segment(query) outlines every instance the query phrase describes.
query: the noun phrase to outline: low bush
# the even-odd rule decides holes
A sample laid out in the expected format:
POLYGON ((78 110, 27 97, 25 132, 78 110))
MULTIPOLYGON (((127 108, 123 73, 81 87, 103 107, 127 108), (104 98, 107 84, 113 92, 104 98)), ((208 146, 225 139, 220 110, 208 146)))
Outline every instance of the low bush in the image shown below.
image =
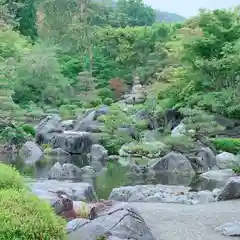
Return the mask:
POLYGON ((24 181, 23 177, 20 174, 15 168, 5 164, 1 163, 0 164, 0 189, 14 189, 18 190, 23 189, 25 188, 24 181))
POLYGON ((211 139, 211 141, 215 146, 218 151, 224 151, 229 152, 235 154, 240 153, 240 139, 228 138, 213 138, 215 139, 211 139))
POLYGON ((36 135, 36 131, 34 127, 34 126, 27 124, 23 124, 25 125, 21 126, 24 132, 31 135, 33 137, 37 136, 36 135))
POLYGON ((0 239, 3 240, 28 240, 32 239, 57 240, 62 240, 66 239, 66 225, 65 221, 61 218, 55 215, 51 207, 48 203, 41 200, 29 192, 24 190, 5 189, 0 191, 0 239))
POLYGON ((109 106, 113 104, 113 99, 109 98, 105 98, 103 101, 103 104, 109 106))

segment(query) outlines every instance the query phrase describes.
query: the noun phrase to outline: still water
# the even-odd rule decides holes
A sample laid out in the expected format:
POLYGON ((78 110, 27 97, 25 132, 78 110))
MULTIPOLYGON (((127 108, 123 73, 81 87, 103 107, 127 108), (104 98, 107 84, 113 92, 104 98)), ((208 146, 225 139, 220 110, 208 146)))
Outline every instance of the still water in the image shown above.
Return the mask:
MULTIPOLYGON (((193 177, 187 177, 175 174, 160 174, 162 175, 151 177, 153 176, 129 174, 128 168, 124 167, 117 163, 111 162, 101 171, 96 174, 96 176, 89 178, 95 189, 97 193, 100 198, 108 198, 109 195, 112 189, 117 187, 131 185, 157 184, 170 185, 180 185, 189 186, 192 191, 209 190, 211 191, 216 188, 220 188, 224 186, 224 182, 217 181, 204 179, 197 175, 193 177)), ((13 165, 20 171, 23 176, 29 177, 33 179, 48 179, 48 173, 51 168, 59 159, 49 156, 45 160, 38 163, 32 166, 27 165, 16 155, 1 155, 0 158, 5 163, 13 165)), ((63 161, 66 162, 70 162, 81 168, 82 167, 89 165, 88 159, 77 156, 70 156, 69 159, 63 161)))

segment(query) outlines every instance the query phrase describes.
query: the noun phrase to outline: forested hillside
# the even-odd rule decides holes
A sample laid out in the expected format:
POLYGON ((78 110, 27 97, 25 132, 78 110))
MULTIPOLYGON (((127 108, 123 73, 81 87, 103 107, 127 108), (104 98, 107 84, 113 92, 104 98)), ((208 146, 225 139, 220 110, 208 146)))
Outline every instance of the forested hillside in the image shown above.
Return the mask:
POLYGON ((12 139, 5 132, 4 127, 12 120, 20 121, 20 116, 31 116, 40 115, 50 109, 60 110, 66 116, 80 112, 85 108, 93 107, 102 103, 106 98, 114 102, 127 90, 132 83, 133 76, 138 75, 143 85, 149 85, 164 86, 164 92, 162 87, 153 89, 158 93, 158 103, 162 108, 181 107, 201 108, 201 109, 233 118, 240 118, 240 18, 238 10, 233 11, 227 10, 203 11, 197 16, 182 23, 155 23, 155 10, 146 5, 140 0, 119 0, 113 8, 111 4, 94 2, 87 0, 46 0, 41 2, 33 0, 24 0, 20 3, 1 0, 1 30, 0 34, 1 74, 1 127, 3 136, 12 139))

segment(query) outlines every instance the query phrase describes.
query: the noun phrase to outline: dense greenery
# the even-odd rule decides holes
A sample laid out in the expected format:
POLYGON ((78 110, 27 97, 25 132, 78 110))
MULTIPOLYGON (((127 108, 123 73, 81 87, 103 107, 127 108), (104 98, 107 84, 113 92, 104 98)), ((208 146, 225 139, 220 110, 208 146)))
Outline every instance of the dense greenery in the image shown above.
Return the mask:
MULTIPOLYGON (((132 83, 133 75, 138 74, 142 83, 149 89, 153 88, 159 99, 155 101, 155 108, 150 114, 155 117, 167 108, 175 107, 179 108, 184 107, 196 108, 229 117, 240 118, 240 66, 240 41, 240 23, 239 10, 225 10, 203 11, 197 16, 180 23, 167 24, 155 22, 155 12, 151 7, 144 5, 143 0, 119 0, 115 3, 84 0, 78 1, 70 0, 66 1, 46 0, 41 2, 32 0, 23 0, 19 2, 5 1, 1 4, 1 9, 0 42, 0 92, 2 103, 0 108, 1 138, 9 144, 18 144, 34 134, 34 130, 24 127, 26 120, 36 119, 45 112, 59 112, 65 118, 74 117, 83 113, 85 108, 91 108, 102 104, 111 105, 127 90, 132 83), (15 138, 21 138, 19 142, 15 138)), ((149 102, 146 102, 142 109, 149 109, 149 102)), ((138 127, 136 123, 130 122, 131 126, 138 127)), ((193 115, 190 120, 194 120, 193 115)))
POLYGON ((223 138, 219 138, 217 139, 213 139, 211 140, 214 144, 215 145, 217 150, 222 151, 230 152, 234 154, 239 154, 240 152, 240 139, 223 138))
POLYGON ((0 183, 0 189, 11 189, 20 190, 25 188, 24 181, 22 177, 16 169, 12 167, 6 165, 2 163, 0 163, 0 176, 1 174, 0 183))
POLYGON ((26 187, 24 183, 24 179, 20 175, 18 171, 11 167, 0 163, 1 178, 0 185, 0 231, 1 239, 5 240, 12 239, 17 239, 21 240, 30 239, 50 239, 61 240, 66 239, 66 224, 64 220, 54 214, 53 210, 49 204, 32 194, 26 187))

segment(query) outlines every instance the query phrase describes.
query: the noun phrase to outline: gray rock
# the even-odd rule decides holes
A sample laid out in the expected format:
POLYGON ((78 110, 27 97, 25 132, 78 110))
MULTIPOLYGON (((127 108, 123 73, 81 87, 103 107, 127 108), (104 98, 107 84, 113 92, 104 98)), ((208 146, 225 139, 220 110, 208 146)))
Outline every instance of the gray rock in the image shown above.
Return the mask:
POLYGON ((92 138, 90 133, 84 132, 78 132, 66 131, 63 133, 57 134, 52 138, 51 143, 52 148, 60 148, 67 152, 71 154, 82 154, 87 153, 89 152, 92 145, 92 138))
POLYGON ((25 164, 34 164, 39 161, 43 159, 44 155, 44 153, 42 149, 35 143, 31 141, 27 141, 27 142, 23 144, 22 148, 20 149, 19 154, 20 158, 23 159, 25 164))
POLYGON ((50 143, 51 140, 56 133, 63 133, 64 129, 61 123, 61 118, 59 115, 55 114, 56 115, 50 115, 40 121, 40 122, 36 129, 36 141, 38 144, 42 144, 42 143, 46 144, 50 143))
POLYGON ((69 162, 71 160, 71 156, 70 153, 67 152, 60 148, 54 148, 56 149, 52 149, 47 155, 53 160, 58 161, 61 163, 69 162))
POLYGON ((213 193, 213 197, 216 198, 217 198, 220 193, 221 193, 221 189, 217 188, 216 188, 211 192, 213 193))
POLYGON ((227 152, 223 152, 221 153, 216 156, 216 160, 217 166, 221 169, 233 168, 236 164, 236 156, 234 154, 227 152))
POLYGON ((214 170, 206 172, 200 175, 202 177, 206 179, 219 181, 223 182, 227 182, 229 178, 234 177, 232 176, 236 176, 236 175, 233 171, 232 169, 226 169, 222 170, 214 170))
POLYGON ((209 147, 205 147, 204 149, 203 147, 197 155, 198 158, 199 156, 202 160, 203 170, 206 171, 211 170, 215 165, 216 167, 216 158, 213 152, 209 147))
POLYGON ((223 201, 228 200, 239 199, 240 197, 240 176, 238 176, 230 178, 222 191, 219 195, 218 197, 218 201, 223 201))
POLYGON ((184 135, 186 131, 186 127, 185 127, 184 123, 181 122, 179 125, 174 128, 171 132, 171 136, 183 136, 184 135))
POLYGON ((113 206, 108 206, 108 210, 104 209, 98 211, 98 217, 89 222, 84 222, 83 220, 75 221, 72 226, 79 224, 79 228, 69 234, 68 237, 69 240, 95 240, 102 236, 106 236, 106 239, 123 239, 121 240, 128 239, 149 240, 153 240, 155 239, 153 235, 141 216, 135 209, 131 207, 126 203, 113 203, 113 206))
POLYGON ((64 130, 72 130, 74 126, 75 122, 75 120, 65 120, 61 122, 62 126, 63 126, 64 130))
POLYGON ((75 231, 80 228, 84 225, 90 222, 91 221, 86 219, 80 218, 76 218, 78 219, 75 219, 71 221, 70 220, 67 224, 67 234, 69 234, 75 231))
POLYGON ((90 160, 91 164, 92 168, 93 167, 98 171, 100 171, 103 166, 105 166, 108 158, 108 152, 103 146, 98 144, 93 144, 95 145, 92 145, 89 155, 90 160))
POLYGON ((197 193, 198 197, 198 201, 201 205, 202 204, 208 203, 216 201, 213 195, 213 192, 207 191, 201 191, 197 193))
POLYGON ((82 170, 76 166, 70 163, 68 163, 61 165, 58 161, 50 170, 48 174, 48 178, 50 179, 73 180, 81 180, 82 178, 82 170))
POLYGON ((143 185, 129 186, 117 188, 114 188, 111 193, 109 199, 111 200, 127 202, 152 202, 171 203, 192 204, 195 199, 196 204, 197 202, 198 204, 198 197, 196 192, 189 192, 189 188, 188 187, 178 186, 171 186, 156 184, 158 185, 143 185))
POLYGON ((223 224, 220 226, 215 228, 215 231, 227 236, 240 236, 240 222, 236 221, 237 222, 231 222, 223 224))
POLYGON ((189 161, 185 156, 180 153, 175 152, 171 152, 167 154, 162 158, 157 161, 151 166, 157 175, 159 174, 174 173, 184 175, 194 175, 195 173, 189 161))
POLYGON ((46 180, 42 180, 38 181, 34 181, 28 182, 28 184, 33 193, 37 195, 39 197, 50 201, 55 199, 56 195, 51 192, 54 192, 61 191, 66 193, 68 195, 74 200, 78 201, 82 201, 89 202, 94 201, 97 199, 96 194, 91 184, 83 182, 78 182, 78 183, 70 181, 47 180, 46 180))

